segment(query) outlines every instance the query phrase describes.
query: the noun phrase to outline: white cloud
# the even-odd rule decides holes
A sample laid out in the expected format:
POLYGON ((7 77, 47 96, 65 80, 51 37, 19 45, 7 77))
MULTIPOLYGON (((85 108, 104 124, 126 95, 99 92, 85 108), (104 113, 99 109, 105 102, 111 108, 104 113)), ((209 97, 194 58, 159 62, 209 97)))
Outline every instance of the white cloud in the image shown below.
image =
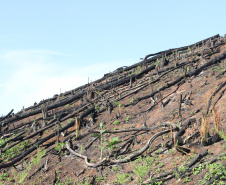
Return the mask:
POLYGON ((0 100, 1 104, 0 109, 0 114, 7 114, 13 107, 16 113, 18 111, 24 106, 26 107, 32 105, 36 101, 38 102, 43 99, 51 97, 55 94, 60 94, 60 88, 62 92, 75 88, 88 82, 88 78, 93 81, 101 77, 106 73, 114 70, 118 67, 125 65, 132 65, 131 60, 110 61, 99 63, 95 63, 84 67, 80 67, 78 63, 73 66, 69 66, 64 63, 54 62, 58 55, 63 55, 56 52, 44 50, 25 50, 21 51, 11 51, 4 54, 0 56, 1 61, 0 65, 7 65, 7 74, 6 81, 0 83, 1 90, 0 95, 0 100))
POLYGON ((53 51, 47 50, 12 50, 14 51, 10 51, 1 56, 5 61, 14 65, 25 65, 30 63, 34 63, 41 62, 45 61, 49 56, 54 55, 63 55, 61 54, 53 51))

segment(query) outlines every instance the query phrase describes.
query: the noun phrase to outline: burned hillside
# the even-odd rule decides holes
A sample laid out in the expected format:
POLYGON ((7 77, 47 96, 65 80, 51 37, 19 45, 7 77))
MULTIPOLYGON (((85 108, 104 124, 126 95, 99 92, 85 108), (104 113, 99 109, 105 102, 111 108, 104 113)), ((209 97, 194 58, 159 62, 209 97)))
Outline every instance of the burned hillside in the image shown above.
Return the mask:
POLYGON ((226 177, 226 132, 226 92, 226 36, 216 35, 191 45, 167 50, 145 56, 141 61, 131 66, 120 67, 111 73, 104 74, 102 78, 93 82, 41 101, 14 114, 12 109, 7 115, 0 117, 1 138, 0 179, 0 184, 115 184, 200 184, 225 183, 226 177))

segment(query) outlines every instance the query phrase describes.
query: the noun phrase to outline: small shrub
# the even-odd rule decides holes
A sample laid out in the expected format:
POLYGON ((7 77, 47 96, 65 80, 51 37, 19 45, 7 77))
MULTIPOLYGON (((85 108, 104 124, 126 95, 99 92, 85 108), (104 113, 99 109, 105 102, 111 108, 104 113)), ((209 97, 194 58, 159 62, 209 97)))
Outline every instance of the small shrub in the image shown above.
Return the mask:
POLYGON ((0 180, 4 180, 3 181, 7 179, 9 177, 9 173, 4 173, 0 175, 0 180))
POLYGON ((113 122, 113 125, 117 125, 121 123, 117 120, 113 122))
POLYGON ((117 174, 116 179, 117 179, 116 183, 124 184, 130 180, 130 175, 126 174, 117 174))
POLYGON ((115 145, 121 142, 118 137, 118 136, 111 138, 110 141, 107 141, 108 145, 107 147, 110 152, 112 149, 116 149, 118 147, 115 145))
POLYGON ((55 147, 55 151, 56 149, 59 153, 64 147, 65 143, 61 142, 63 143, 58 143, 55 147))
POLYGON ((132 116, 127 116, 127 118, 125 120, 127 123, 131 117, 132 116))

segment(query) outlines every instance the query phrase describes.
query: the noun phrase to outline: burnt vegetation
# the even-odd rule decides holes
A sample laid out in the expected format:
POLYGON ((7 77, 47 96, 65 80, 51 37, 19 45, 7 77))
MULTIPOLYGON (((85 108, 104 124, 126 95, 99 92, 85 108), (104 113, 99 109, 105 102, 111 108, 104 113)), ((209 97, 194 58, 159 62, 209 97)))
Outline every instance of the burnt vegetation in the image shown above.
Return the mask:
POLYGON ((210 184, 215 183, 224 184, 226 176, 226 147, 225 143, 226 137, 225 131, 226 127, 226 98, 225 94, 226 86, 226 35, 222 37, 216 35, 191 45, 167 50, 145 56, 141 61, 131 66, 123 66, 110 73, 105 74, 102 78, 77 88, 41 101, 14 114, 12 109, 7 115, 0 117, 0 184, 114 184, 210 184))

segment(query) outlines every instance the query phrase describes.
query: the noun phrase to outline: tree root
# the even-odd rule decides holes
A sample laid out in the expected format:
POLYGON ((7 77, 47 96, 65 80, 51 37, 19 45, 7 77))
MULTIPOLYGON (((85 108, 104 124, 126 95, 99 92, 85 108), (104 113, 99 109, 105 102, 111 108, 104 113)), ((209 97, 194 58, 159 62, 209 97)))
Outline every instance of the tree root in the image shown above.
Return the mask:
MULTIPOLYGON (((129 155, 124 158, 125 159, 115 160, 109 159, 109 157, 107 157, 103 159, 99 162, 95 163, 91 163, 88 161, 90 161, 87 156, 80 154, 72 150, 69 145, 67 141, 66 146, 66 147, 72 154, 76 156, 84 159, 87 166, 90 167, 96 168, 97 167, 105 165, 111 165, 120 163, 124 163, 128 162, 134 158, 135 158, 144 153, 150 146, 153 141, 158 137, 162 135, 171 131, 170 129, 158 133, 151 137, 148 141, 145 146, 140 149, 140 150, 129 155)), ((173 130, 177 129, 174 126, 173 130)))

